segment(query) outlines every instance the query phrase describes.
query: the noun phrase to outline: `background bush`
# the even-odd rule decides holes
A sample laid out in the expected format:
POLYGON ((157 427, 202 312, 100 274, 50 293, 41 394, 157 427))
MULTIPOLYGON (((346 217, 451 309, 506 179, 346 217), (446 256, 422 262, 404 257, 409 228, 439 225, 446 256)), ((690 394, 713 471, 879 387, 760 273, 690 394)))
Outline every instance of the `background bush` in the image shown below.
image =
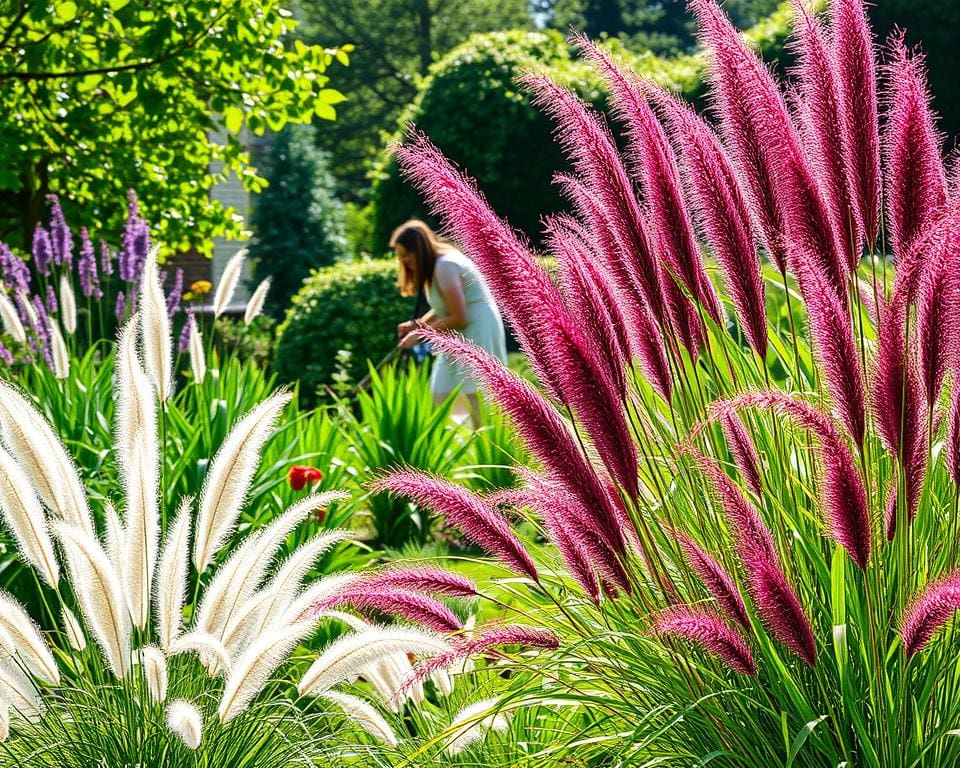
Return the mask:
POLYGON ((275 136, 262 170, 270 185, 259 195, 251 220, 255 236, 248 250, 255 263, 254 276, 256 283, 267 277, 273 278, 267 299, 266 312, 279 318, 311 269, 331 264, 349 255, 346 234, 346 211, 334 192, 335 184, 327 154, 315 146, 315 132, 312 126, 290 126, 275 136))
POLYGON ((393 258, 345 263, 315 271, 293 298, 285 319, 279 328, 274 360, 274 369, 283 381, 299 380, 301 394, 306 401, 312 400, 318 387, 332 384, 337 365, 336 352, 341 349, 352 350, 346 371, 357 381, 367 372, 366 359, 377 361, 392 349, 396 341, 396 324, 410 318, 414 307, 414 299, 402 297, 396 285, 396 264, 393 258))

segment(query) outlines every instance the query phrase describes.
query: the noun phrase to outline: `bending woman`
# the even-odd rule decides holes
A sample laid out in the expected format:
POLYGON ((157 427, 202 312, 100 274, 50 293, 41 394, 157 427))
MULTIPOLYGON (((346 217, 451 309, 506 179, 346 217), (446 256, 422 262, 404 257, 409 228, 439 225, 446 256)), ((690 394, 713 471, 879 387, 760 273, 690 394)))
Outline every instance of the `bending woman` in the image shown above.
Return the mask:
MULTIPOLYGON (((506 347, 503 323, 494 299, 476 267, 467 257, 450 244, 443 241, 421 220, 409 220, 395 230, 390 241, 399 261, 398 285, 403 296, 416 296, 424 288, 430 309, 419 321, 437 330, 455 331, 506 363, 506 347)), ((435 360, 431 377, 431 391, 437 403, 443 402, 459 384, 469 403, 471 421, 476 429, 479 419, 477 383, 467 370, 441 353, 435 360)), ((410 349, 422 340, 416 328, 418 321, 408 321, 398 325, 399 347, 410 349)))

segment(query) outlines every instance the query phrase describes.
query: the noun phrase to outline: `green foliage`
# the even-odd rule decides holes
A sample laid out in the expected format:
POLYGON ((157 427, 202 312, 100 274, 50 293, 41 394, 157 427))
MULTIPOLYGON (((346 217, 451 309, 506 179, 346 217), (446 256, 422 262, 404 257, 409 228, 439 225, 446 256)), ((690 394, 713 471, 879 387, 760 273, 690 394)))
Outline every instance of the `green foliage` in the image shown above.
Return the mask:
POLYGON ((272 280, 266 304, 267 313, 281 317, 293 296, 312 269, 332 264, 348 255, 345 231, 345 210, 334 193, 334 181, 328 156, 315 146, 315 131, 311 125, 291 125, 274 137, 266 162, 259 170, 270 184, 259 194, 251 220, 255 237, 248 250, 255 263, 254 274, 256 284, 268 276, 272 280))
POLYGON ((27 0, 0 5, 0 94, 5 108, 0 116, 0 239, 27 244, 48 193, 60 193, 68 219, 93 227, 119 229, 125 190, 136 187, 146 215, 157 222, 159 241, 170 249, 209 248, 214 235, 238 237, 243 224, 208 195, 215 181, 235 173, 247 189, 256 191, 263 183, 250 164, 241 130, 280 130, 285 123, 335 117, 334 106, 344 97, 328 85, 327 67, 337 58, 346 64, 347 52, 306 45, 291 37, 296 23, 277 0, 202 0, 156 4, 92 0, 54 3, 27 0))
POLYGON ((392 131, 399 113, 416 97, 419 83, 434 61, 475 33, 533 26, 527 0, 312 0, 301 0, 298 4, 304 18, 305 37, 324 46, 335 46, 347 41, 357 47, 348 70, 337 73, 337 83, 350 97, 338 109, 338 120, 320 133, 319 142, 332 155, 344 200, 355 201, 365 198, 368 186, 366 177, 369 165, 384 146, 383 136, 392 131))
POLYGON ((216 320, 213 335, 214 343, 222 360, 234 356, 240 361, 252 360, 261 367, 269 368, 272 360, 277 322, 271 316, 259 315, 248 325, 243 320, 222 316, 216 320))
POLYGON ((414 308, 414 299, 402 297, 396 285, 397 266, 394 259, 343 263, 316 271, 305 281, 302 289, 295 297, 279 330, 273 367, 283 381, 299 380, 301 395, 308 402, 314 399, 318 389, 332 384, 337 362, 336 353, 345 347, 351 351, 347 371, 355 381, 365 375, 367 360, 378 361, 396 345, 396 324, 409 319, 414 308))

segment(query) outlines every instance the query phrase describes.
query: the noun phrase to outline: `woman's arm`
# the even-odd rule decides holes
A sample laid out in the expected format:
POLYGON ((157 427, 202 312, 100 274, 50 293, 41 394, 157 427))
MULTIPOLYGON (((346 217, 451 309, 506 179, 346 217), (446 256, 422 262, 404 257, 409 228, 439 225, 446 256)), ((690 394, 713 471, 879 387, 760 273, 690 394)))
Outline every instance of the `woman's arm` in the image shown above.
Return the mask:
MULTIPOLYGON (((459 330, 466 326, 469 320, 461 276, 459 271, 454 264, 439 262, 435 268, 433 278, 447 308, 447 313, 441 316, 432 311, 427 314, 420 321, 437 330, 459 330)), ((415 331, 411 330, 400 342, 400 346, 407 349, 411 348, 420 341, 420 335, 415 331)))
POLYGON ((417 325, 421 323, 429 325, 436 315, 433 309, 429 309, 424 315, 417 319, 403 322, 398 325, 397 331, 399 340, 403 338, 416 329, 417 325))

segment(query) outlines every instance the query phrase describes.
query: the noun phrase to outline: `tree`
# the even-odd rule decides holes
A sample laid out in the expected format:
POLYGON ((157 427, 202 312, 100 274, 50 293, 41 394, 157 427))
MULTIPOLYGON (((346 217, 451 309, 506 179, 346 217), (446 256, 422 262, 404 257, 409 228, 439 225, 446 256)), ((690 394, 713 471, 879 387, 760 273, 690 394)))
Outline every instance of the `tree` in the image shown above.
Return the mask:
POLYGON ((268 312, 279 318, 312 269, 330 264, 347 256, 344 208, 334 193, 334 181, 330 171, 328 156, 315 146, 315 132, 310 125, 287 126, 275 139, 262 170, 269 184, 259 196, 252 217, 255 238, 250 247, 250 255, 255 261, 255 278, 257 282, 267 277, 272 279, 267 305, 268 312))
POLYGON ((325 71, 335 58, 347 63, 346 50, 327 50, 289 38, 296 23, 277 0, 165 0, 161 3, 114 0, 5 0, 0 6, 0 172, 0 240, 28 244, 49 192, 58 194, 70 221, 117 231, 122 220, 127 188, 136 188, 146 217, 157 225, 159 240, 178 250, 191 246, 206 249, 214 235, 239 236, 244 223, 208 197, 218 177, 234 172, 251 191, 261 186, 238 134, 244 126, 255 132, 281 129, 285 123, 332 117, 341 93, 328 87, 325 71))
POLYGON ((395 132, 398 115, 416 96, 419 84, 435 60, 476 32, 533 27, 528 0, 301 0, 300 11, 304 17, 305 37, 322 45, 349 42, 357 47, 349 69, 338 75, 338 82, 349 95, 349 100, 339 107, 338 121, 319 135, 321 146, 331 152, 344 198, 354 200, 362 198, 367 188, 366 173, 371 161, 383 147, 383 136, 395 132))

